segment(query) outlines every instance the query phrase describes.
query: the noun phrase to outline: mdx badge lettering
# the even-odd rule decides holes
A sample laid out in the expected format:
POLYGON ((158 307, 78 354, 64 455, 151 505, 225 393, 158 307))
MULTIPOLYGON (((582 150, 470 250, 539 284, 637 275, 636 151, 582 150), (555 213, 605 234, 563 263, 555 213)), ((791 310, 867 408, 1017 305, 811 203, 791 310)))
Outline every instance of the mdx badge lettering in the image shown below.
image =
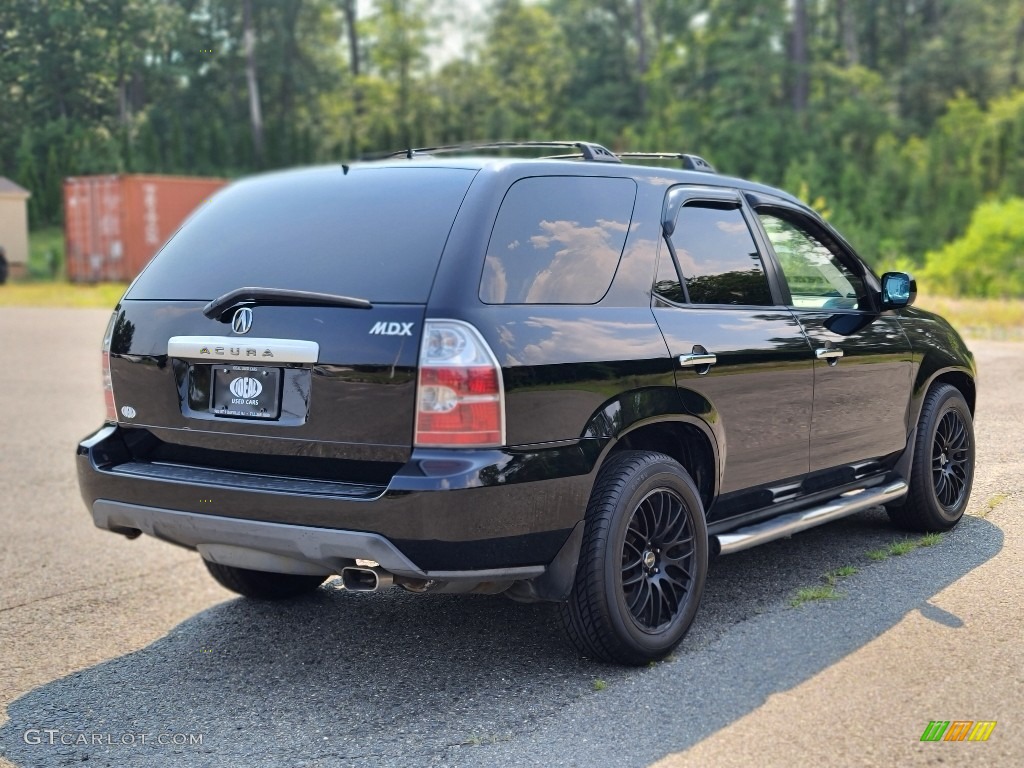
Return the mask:
POLYGON ((413 330, 414 322, 389 322, 379 321, 370 329, 369 334, 374 335, 403 336, 413 336, 413 330))

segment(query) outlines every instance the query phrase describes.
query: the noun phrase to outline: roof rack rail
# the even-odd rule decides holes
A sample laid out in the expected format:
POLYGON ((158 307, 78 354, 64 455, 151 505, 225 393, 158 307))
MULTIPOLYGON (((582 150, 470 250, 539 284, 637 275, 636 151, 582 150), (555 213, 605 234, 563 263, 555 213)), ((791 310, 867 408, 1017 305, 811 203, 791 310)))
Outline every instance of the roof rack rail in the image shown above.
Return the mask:
POLYGON ((437 154, 464 153, 483 150, 495 150, 545 148, 572 148, 580 150, 579 154, 561 156, 581 158, 586 161, 617 163, 621 162, 617 156, 606 148, 596 143, 579 141, 497 141, 493 142, 469 143, 420 148, 410 148, 395 152, 388 152, 366 158, 368 159, 378 159, 404 157, 412 159, 418 156, 427 156, 437 154))
POLYGON ((683 169, 711 173, 716 173, 715 168, 700 156, 692 154, 684 153, 652 152, 620 152, 617 156, 621 158, 638 159, 675 159, 680 160, 683 169))

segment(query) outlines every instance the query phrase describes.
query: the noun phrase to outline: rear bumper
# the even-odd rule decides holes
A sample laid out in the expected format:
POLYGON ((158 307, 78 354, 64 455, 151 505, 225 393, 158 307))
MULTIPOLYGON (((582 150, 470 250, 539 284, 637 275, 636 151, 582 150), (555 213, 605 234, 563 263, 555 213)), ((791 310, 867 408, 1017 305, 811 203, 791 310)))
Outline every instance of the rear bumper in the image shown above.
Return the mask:
POLYGON ((257 475, 199 467, 139 462, 131 457, 117 426, 106 426, 79 444, 76 460, 82 496, 98 528, 124 533, 140 532, 197 550, 215 560, 224 547, 263 553, 325 572, 334 572, 357 559, 374 560, 390 572, 415 578, 496 580, 533 578, 555 559, 575 525, 583 518, 601 445, 595 439, 533 450, 417 451, 386 487, 257 475))

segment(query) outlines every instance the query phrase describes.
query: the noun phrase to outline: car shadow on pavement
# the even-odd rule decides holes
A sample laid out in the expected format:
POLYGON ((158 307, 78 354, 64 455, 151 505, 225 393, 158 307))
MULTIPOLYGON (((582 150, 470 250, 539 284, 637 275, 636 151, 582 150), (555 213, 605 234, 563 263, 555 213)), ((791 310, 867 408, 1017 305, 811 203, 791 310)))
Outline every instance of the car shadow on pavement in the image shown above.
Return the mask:
POLYGON ((199 613, 147 647, 43 685, 10 704, 0 735, 1 755, 19 766, 99 765, 122 766, 543 765, 643 765, 694 744, 761 705, 769 695, 795 686, 874 639, 915 609, 955 630, 958 619, 927 602, 933 595, 1000 552, 1004 535, 993 523, 970 516, 939 544, 874 563, 866 554, 905 536, 890 529, 881 510, 873 511, 715 562, 710 572, 704 604, 687 639, 670 660, 642 669, 620 668, 581 660, 562 640, 550 605, 518 605, 499 596, 417 596, 394 590, 379 594, 351 594, 329 584, 313 595, 284 604, 232 599, 199 613), (792 608, 788 602, 797 589, 822 583, 823 573, 850 564, 861 570, 840 583, 841 599, 792 608), (672 704, 650 717, 651 693, 672 704))

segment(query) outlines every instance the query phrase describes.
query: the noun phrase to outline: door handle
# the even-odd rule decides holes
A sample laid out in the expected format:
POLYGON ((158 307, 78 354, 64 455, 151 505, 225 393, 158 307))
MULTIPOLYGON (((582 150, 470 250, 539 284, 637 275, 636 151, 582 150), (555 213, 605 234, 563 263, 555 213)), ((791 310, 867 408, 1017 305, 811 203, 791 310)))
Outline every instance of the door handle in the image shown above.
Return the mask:
POLYGON ((682 367, 693 367, 710 366, 716 364, 717 360, 717 356, 712 353, 705 353, 698 353, 684 354, 679 356, 679 365, 682 367))
POLYGON ((837 364, 838 360, 843 357, 844 353, 842 349, 835 347, 824 347, 815 349, 816 358, 820 360, 826 360, 828 364, 833 366, 837 364))

